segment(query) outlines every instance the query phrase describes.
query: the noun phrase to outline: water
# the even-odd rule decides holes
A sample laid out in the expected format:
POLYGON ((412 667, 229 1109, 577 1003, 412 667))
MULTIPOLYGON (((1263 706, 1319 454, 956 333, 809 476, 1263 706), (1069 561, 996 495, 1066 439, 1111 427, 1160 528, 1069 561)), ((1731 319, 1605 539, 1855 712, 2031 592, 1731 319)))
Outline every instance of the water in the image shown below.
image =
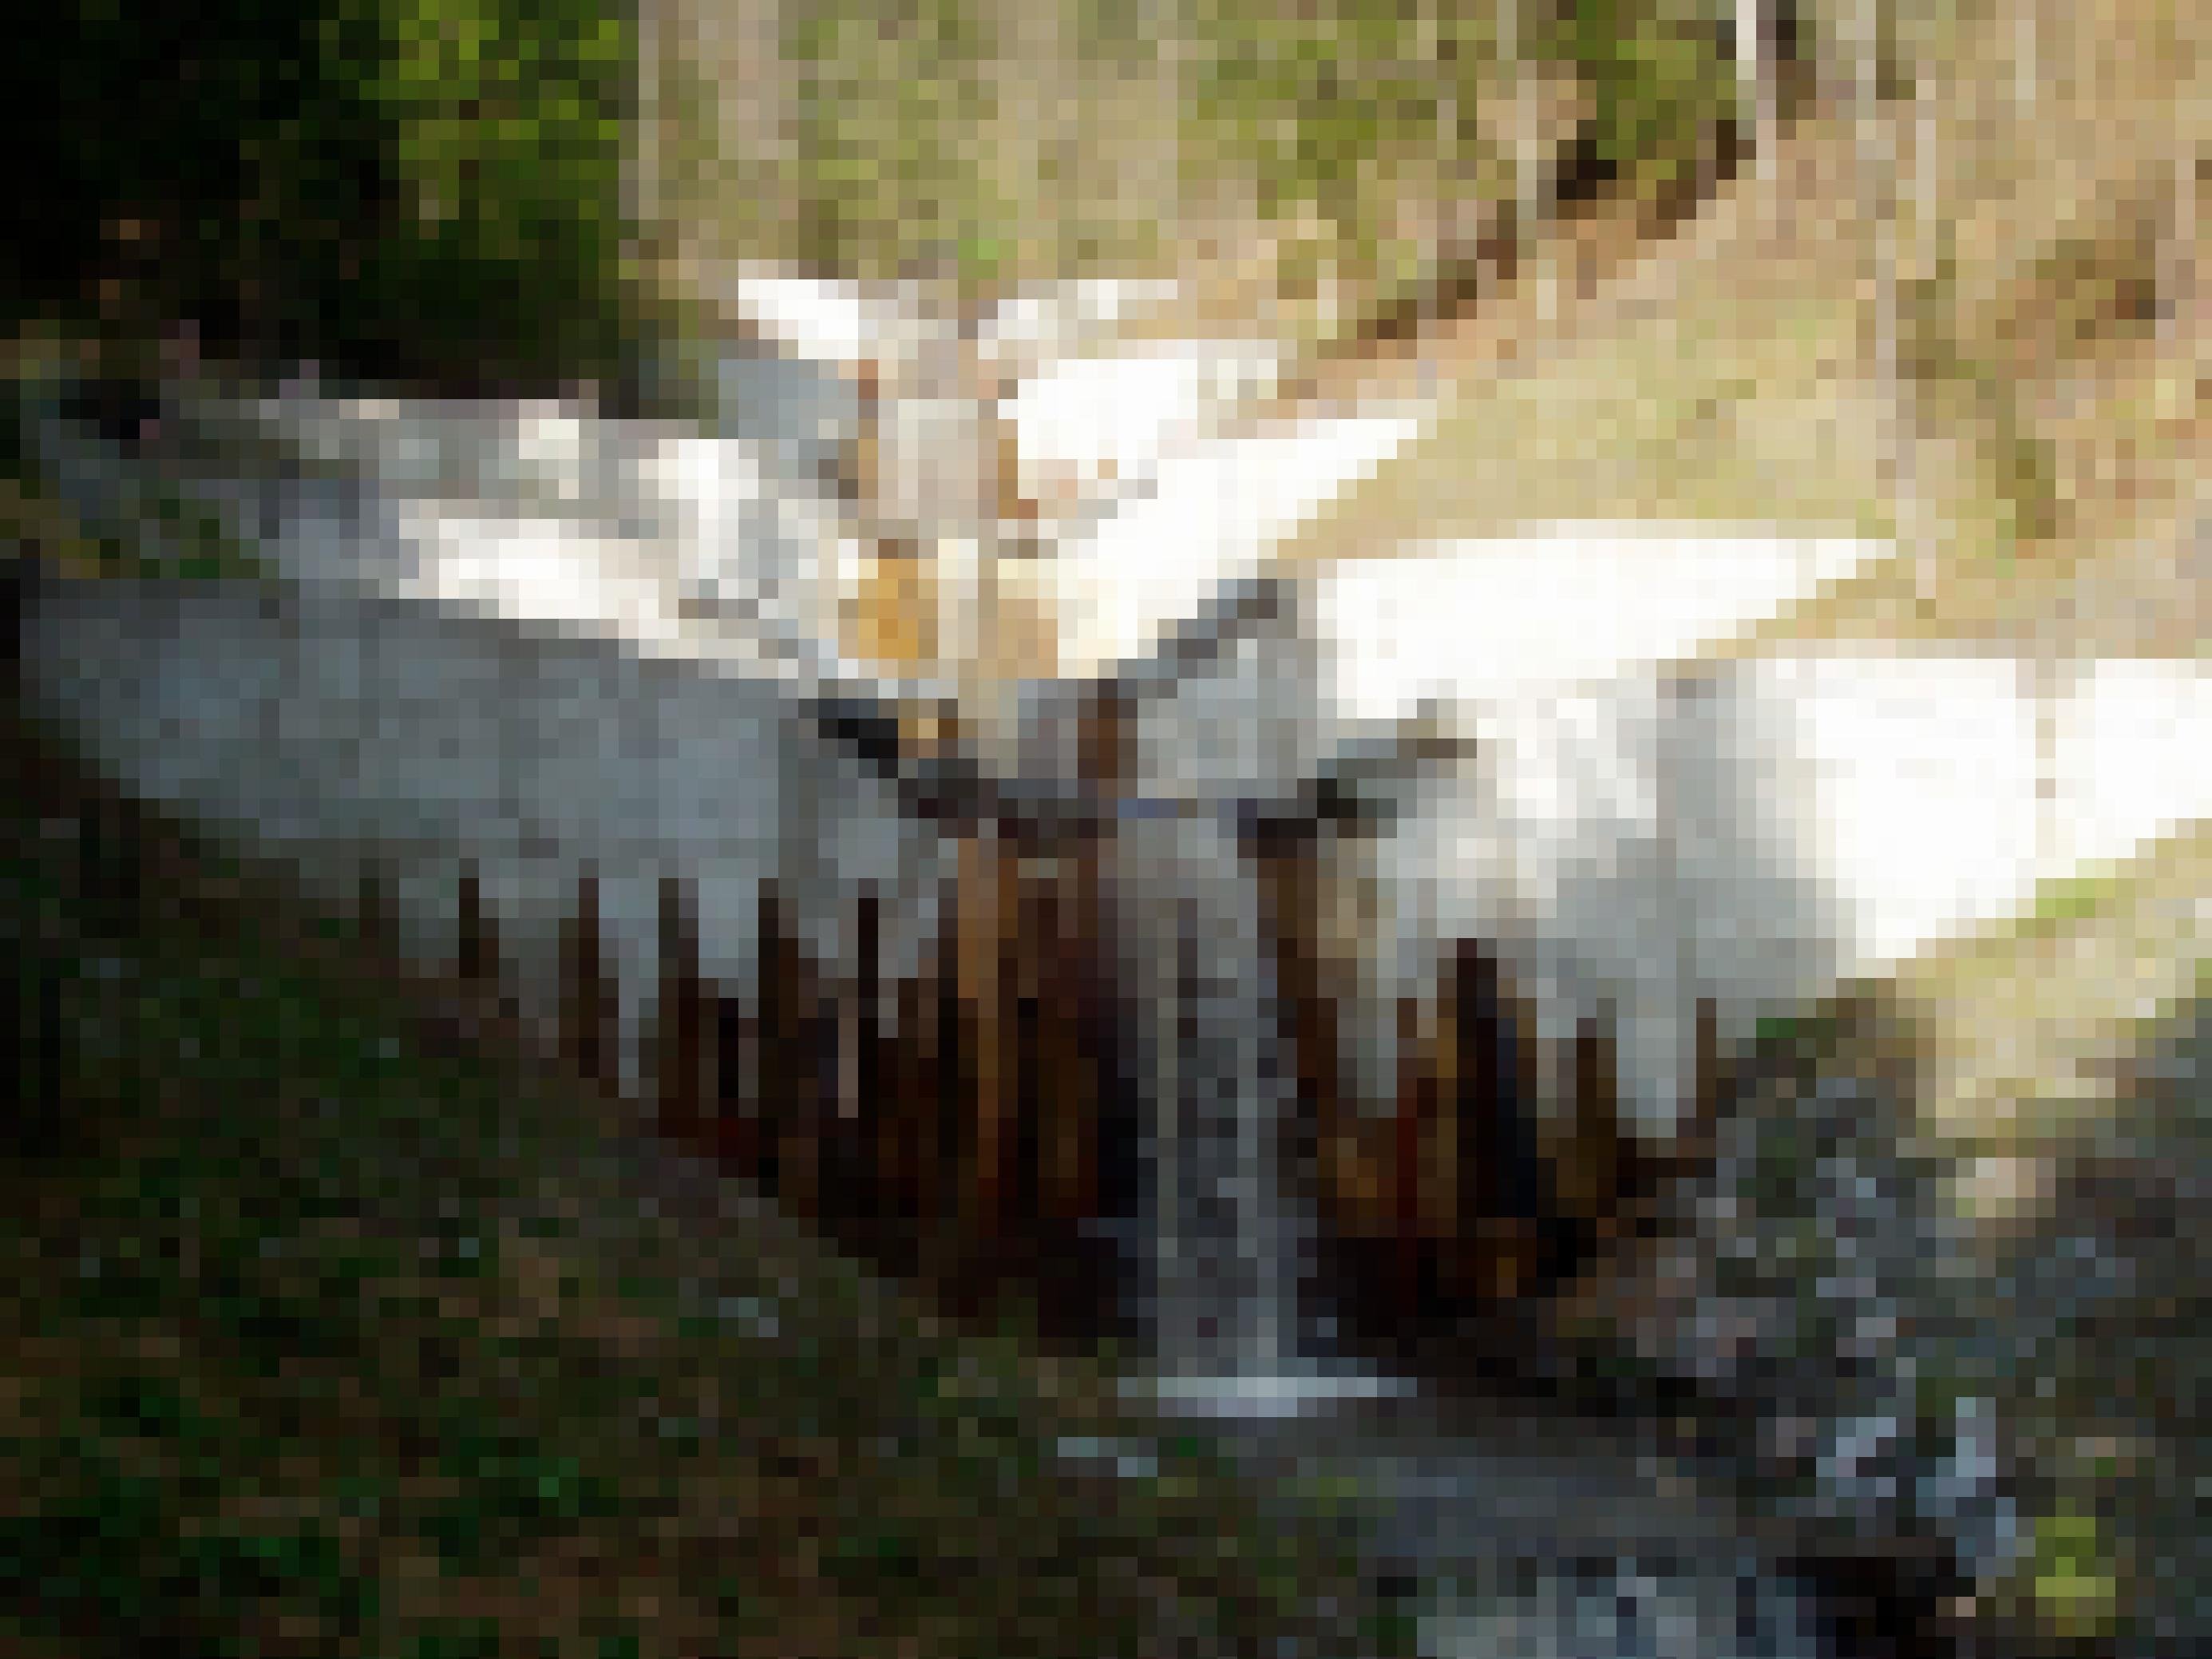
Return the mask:
MULTIPOLYGON (((1234 1415, 1208 1413, 1217 1445, 1289 1509, 1333 1514, 1356 1540, 1371 1577, 1415 1620, 1417 1651, 1437 1659, 1847 1659, 1825 1627, 1818 1594, 1772 1560, 1729 1494, 1632 1422, 1597 1421, 1501 1401, 1450 1400, 1429 1391, 1373 1401, 1349 1388, 1278 1411, 1261 1409, 1269 1397, 1254 1387, 1234 1415)), ((1158 1474, 1162 1462, 1147 1438, 1063 1442, 1061 1456, 1137 1480, 1158 1474)), ((1178 1434, 1191 1429, 1186 1392, 1170 1395, 1178 1434)))
POLYGON ((1151 1212, 1147 1218, 1151 1319, 1157 1350, 1158 1397, 1211 1413, 1294 1413, 1350 1391, 1383 1392, 1392 1385, 1348 1367, 1326 1368, 1300 1291, 1312 1227, 1291 1200, 1281 1159, 1282 1133, 1293 1104, 1284 1022, 1275 1006, 1272 946, 1232 825, 1194 803, 1171 813, 1133 816, 1121 825, 1114 844, 1114 901, 1130 984, 1139 991, 1142 1067, 1152 1088, 1151 1212))

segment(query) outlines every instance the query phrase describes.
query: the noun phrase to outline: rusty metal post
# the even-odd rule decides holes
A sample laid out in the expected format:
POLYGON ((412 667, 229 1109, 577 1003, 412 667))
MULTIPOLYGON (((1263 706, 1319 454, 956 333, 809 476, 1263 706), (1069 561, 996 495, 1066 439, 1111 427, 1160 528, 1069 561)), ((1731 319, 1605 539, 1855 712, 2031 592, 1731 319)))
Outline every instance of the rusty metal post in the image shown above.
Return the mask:
POLYGON ((1571 1118, 1555 1179, 1571 1212, 1589 1224, 1601 1243, 1610 1242, 1618 1234, 1621 1206, 1626 1195, 1626 1150, 1619 1118, 1617 1063, 1610 1009, 1604 1018, 1584 1018, 1579 1024, 1574 1042, 1573 1075, 1570 1094, 1571 1118))
POLYGON ((1012 909, 1012 854, 992 837, 963 838, 960 847, 960 899, 955 921, 959 938, 958 994, 968 1028, 972 1068, 964 1078, 972 1125, 972 1153, 963 1206, 972 1222, 987 1231, 995 1226, 1002 1206, 1006 1136, 1008 1129, 1006 1042, 1010 1027, 1005 936, 1012 909))
POLYGON ((756 1085, 746 1104, 748 1121, 738 1131, 740 1143, 750 1142, 757 1159, 756 1170, 764 1186, 780 1193, 783 1184, 786 1127, 798 1112, 800 1080, 795 1063, 796 1035, 802 991, 797 943, 787 934, 780 894, 774 882, 763 882, 759 890, 759 982, 757 994, 756 1085))
POLYGON ((1458 1193, 1455 1217, 1457 1279, 1463 1285, 1473 1270, 1481 1296, 1502 1298, 1515 1295, 1533 1274, 1540 1251, 1540 1231, 1551 1205, 1533 1121, 1534 1070, 1529 1042, 1534 1016, 1515 996, 1493 953, 1474 940, 1462 940, 1455 946, 1451 988, 1458 1073, 1452 1096, 1456 1138, 1453 1158, 1458 1193))
POLYGON ((471 994, 490 1000, 497 999, 500 993, 499 951, 495 931, 484 907, 480 873, 472 862, 464 866, 459 883, 455 975, 471 994))
POLYGON ((713 1149, 717 1156, 750 1178, 760 1176, 763 1153, 758 1113, 766 1088, 758 988, 750 1006, 743 994, 712 994, 714 1121, 710 1127, 713 1149))
POLYGON ((659 885, 659 954, 660 965, 656 1018, 658 1122, 662 1133, 688 1140, 699 1135, 704 1116, 705 1046, 704 1000, 701 986, 696 925, 685 903, 683 884, 678 876, 664 875, 659 885))
POLYGON ((557 1049, 562 1064, 594 1087, 607 1088, 617 1079, 610 1030, 614 997, 606 970, 596 872, 587 864, 579 871, 574 909, 563 923, 561 957, 557 1049))
POLYGON ((819 1217, 822 1139, 833 1105, 823 1085, 823 984, 779 902, 777 906, 777 1021, 769 1041, 775 1051, 774 1092, 763 1102, 763 1124, 774 1163, 775 1189, 784 1207, 803 1219, 819 1217))
POLYGON ((402 954, 397 907, 389 881, 380 873, 379 864, 373 859, 365 861, 356 881, 356 933, 366 960, 380 971, 400 962, 402 954))
POLYGON ((1088 848, 1075 854, 1048 888, 1040 925, 1048 946, 1047 982, 1040 987, 1042 1108, 1044 1115, 1042 1206, 1058 1221, 1071 1223, 1091 1218, 1095 1206, 1091 1145, 1098 1055, 1092 1041, 1093 953, 1096 947, 1096 858, 1088 848))
POLYGON ((836 1086, 834 1114, 827 1114, 831 1156, 824 1166, 830 1189, 824 1196, 838 1214, 861 1215, 880 1203, 880 1171, 875 1167, 872 1123, 881 1109, 880 1000, 883 994, 879 898, 872 888, 864 888, 855 900, 856 949, 853 984, 841 988, 835 1010, 836 1086))

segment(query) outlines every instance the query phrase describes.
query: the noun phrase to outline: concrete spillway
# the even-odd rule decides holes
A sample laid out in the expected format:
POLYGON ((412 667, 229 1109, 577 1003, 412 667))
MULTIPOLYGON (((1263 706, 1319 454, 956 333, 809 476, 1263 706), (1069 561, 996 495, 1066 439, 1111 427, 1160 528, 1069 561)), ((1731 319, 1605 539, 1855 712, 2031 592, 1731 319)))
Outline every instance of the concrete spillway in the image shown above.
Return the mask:
MULTIPOLYGON (((849 595, 849 537, 809 477, 843 394, 777 363, 732 437, 544 410, 432 408, 295 393, 232 416, 313 464, 207 468, 197 486, 271 568, 268 580, 40 581, 25 622, 27 689, 120 781, 289 856, 341 902, 377 870, 415 951, 436 961, 456 951, 455 890, 471 874, 520 1007, 541 1024, 557 1017, 559 938, 584 872, 592 874, 625 1084, 649 1082, 667 880, 688 892, 700 970, 743 1003, 760 1000, 763 887, 823 984, 879 983, 890 1024, 943 949, 965 951, 957 995, 1054 1004, 1055 969, 1011 907, 977 922, 979 848, 1021 882, 1082 841, 1104 873, 1099 929, 1146 1113, 1141 1256, 1172 1395, 1256 1412, 1378 1385, 1317 1364, 1297 1286, 1319 1218, 1291 1196, 1279 1131, 1300 1094, 1272 916, 1254 880, 1253 826, 1304 819, 1312 936, 1340 1036, 1341 1087, 1370 1117, 1392 1109, 1407 1040, 1424 1042, 1457 941, 1489 943, 1528 1000, 1551 1064, 1586 1018, 1613 1024, 1629 1127, 1664 1141, 1688 1097, 1703 1003, 1724 1043, 1837 983, 2027 903, 2036 884, 2212 811, 2206 681, 2197 664, 2096 662, 2039 679, 2004 659, 1819 653, 1696 667, 1701 649, 1887 549, 1696 527, 1577 526, 1293 574, 1267 565, 1272 539, 1392 453, 1426 416, 1401 410, 1219 441, 1203 435, 1194 378, 1152 356, 1095 430, 1077 420, 1109 356, 1039 385, 1029 416, 1067 465, 1095 450, 1149 482, 1109 517, 1021 573, 1050 623, 1055 676, 1023 684, 892 673, 846 649, 836 618, 849 595), (979 775, 1007 785, 987 810, 921 811, 897 709, 951 697, 979 775), (1117 709, 1121 758, 1098 770, 1053 722, 1117 709), (891 736, 887 758, 822 714, 831 703, 891 736), (1081 826, 1025 848, 1042 812, 1081 826), (1011 939, 1021 952, 963 943, 981 927, 1011 939)), ((50 426, 52 470, 92 509, 112 506, 137 461, 64 426, 50 426)))

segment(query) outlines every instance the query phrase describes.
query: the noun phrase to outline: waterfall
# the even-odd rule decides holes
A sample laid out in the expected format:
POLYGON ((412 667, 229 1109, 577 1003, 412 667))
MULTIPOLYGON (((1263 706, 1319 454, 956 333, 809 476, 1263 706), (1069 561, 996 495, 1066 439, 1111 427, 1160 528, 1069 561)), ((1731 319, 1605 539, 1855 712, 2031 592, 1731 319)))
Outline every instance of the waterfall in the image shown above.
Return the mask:
POLYGON ((1309 629, 1294 586, 1263 581, 1228 584, 1142 668, 1123 671, 1132 701, 1130 782, 1119 806, 1113 844, 1115 925, 1137 1018, 1139 1067, 1150 1093, 1152 1179, 1147 1262, 1158 1373, 1141 1388, 1162 1404, 1239 1419, 1289 1415, 1328 1401, 1397 1394, 1406 1386, 1333 1359, 1302 1291, 1315 1231, 1284 1155, 1298 1103, 1287 1012, 1279 1004, 1273 927, 1245 837, 1254 821, 1295 815, 1331 739, 1309 629))
POLYGON ((1115 850, 1116 914, 1125 932, 1127 970, 1141 1004, 1139 1046, 1152 1098, 1152 1299, 1160 1364, 1168 1376, 1274 1375, 1298 1354, 1297 1282, 1304 1231, 1291 1211, 1277 1156, 1277 1140, 1291 1102, 1268 958, 1255 894, 1231 834, 1212 815, 1137 812, 1121 827, 1115 850))

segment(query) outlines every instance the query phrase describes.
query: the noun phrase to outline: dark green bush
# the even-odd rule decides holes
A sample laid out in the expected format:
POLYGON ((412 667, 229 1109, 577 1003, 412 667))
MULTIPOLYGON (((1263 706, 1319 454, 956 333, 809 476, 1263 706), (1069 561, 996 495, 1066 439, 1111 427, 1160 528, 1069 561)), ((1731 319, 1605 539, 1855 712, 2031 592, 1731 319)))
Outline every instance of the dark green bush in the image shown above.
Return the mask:
POLYGON ((556 380, 608 374, 618 361, 635 302, 624 277, 622 171, 635 62, 630 26, 598 0, 328 0, 305 9, 270 0, 220 0, 186 9, 143 0, 96 0, 82 6, 40 9, 13 29, 8 124, 19 185, 12 194, 8 301, 15 312, 133 335, 190 319, 210 348, 272 361, 314 356, 343 372, 451 385, 556 380))
POLYGON ((1688 182, 1708 164, 1718 126, 1735 117, 1738 87, 1724 13, 1701 0, 1565 0, 1532 43, 1535 50, 1573 67, 1591 90, 1593 112, 1586 137, 1597 158, 1611 167, 1626 188, 1647 195, 1662 193, 1688 182))

